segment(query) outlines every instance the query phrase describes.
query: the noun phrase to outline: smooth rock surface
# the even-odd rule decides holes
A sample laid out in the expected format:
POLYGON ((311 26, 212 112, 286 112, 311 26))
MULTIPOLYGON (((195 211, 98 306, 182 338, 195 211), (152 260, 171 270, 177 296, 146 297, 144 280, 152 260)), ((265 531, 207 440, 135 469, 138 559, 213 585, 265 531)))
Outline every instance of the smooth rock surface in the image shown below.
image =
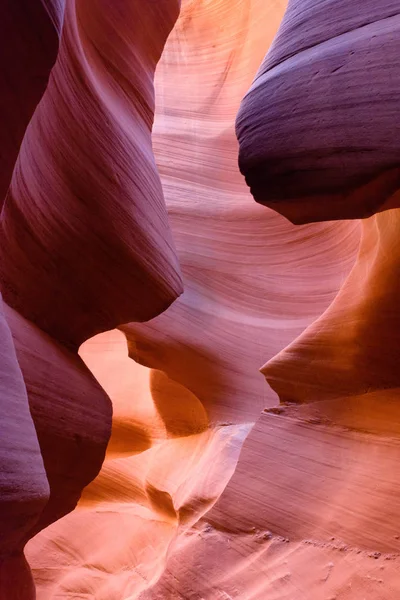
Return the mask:
POLYGON ((336 219, 363 218, 385 209, 400 205, 400 153, 397 108, 399 101, 398 78, 399 74, 397 57, 399 52, 400 7, 397 0, 386 0, 378 4, 370 0, 360 3, 343 0, 291 0, 275 40, 243 102, 237 117, 236 128, 240 146, 239 164, 255 199, 279 212, 295 223, 336 219))
POLYGON ((6 2, 0 10, 2 38, 0 45, 2 96, 0 107, 4 126, 0 138, 1 151, 0 196, 4 203, 0 217, 0 285, 8 304, 0 322, 3 339, 3 373, 0 378, 2 414, 0 432, 0 600, 34 600, 34 583, 23 554, 24 544, 37 533, 73 510, 86 486, 96 477, 102 465, 111 430, 111 405, 108 397, 76 353, 80 343, 95 333, 133 319, 146 320, 164 310, 182 291, 181 277, 151 144, 154 103, 153 77, 164 43, 179 13, 179 0, 149 2, 144 12, 139 3, 119 3, 46 0, 42 2, 6 2))
POLYGON ((12 489, 18 510, 0 557, 0 600, 33 600, 35 591, 22 551, 25 546, 39 600, 175 600, 392 600, 399 595, 399 488, 396 467, 400 441, 398 398, 398 217, 397 200, 396 81, 397 3, 291 2, 274 42, 286 5, 279 0, 183 0, 178 21, 163 48, 180 10, 176 0, 139 3, 67 0, 60 53, 48 87, 27 131, 0 221, 0 274, 6 300, 4 327, 5 355, 27 435, 22 444, 9 399, 3 402, 6 436, 0 466, 17 460, 12 489), (238 125, 241 170, 256 168, 253 191, 267 180, 277 197, 271 205, 297 223, 375 214, 370 219, 312 223, 296 227, 277 213, 253 202, 238 168, 234 118, 271 41, 271 49, 239 112, 238 125), (22 463, 25 449, 33 463, 31 475, 22 463), (253 167, 265 150, 268 169, 253 167))
POLYGON ((10 308, 5 307, 5 314, 12 333, 17 357, 24 379, 28 396, 30 410, 36 431, 47 477, 50 487, 50 498, 39 519, 27 536, 26 539, 73 510, 77 503, 84 487, 96 477, 102 465, 111 430, 112 409, 110 400, 77 354, 68 351, 10 308))
POLYGON ((345 396, 365 394, 379 390, 389 390, 400 387, 400 376, 397 359, 399 344, 398 332, 399 320, 397 308, 400 297, 399 281, 396 275, 400 258, 397 248, 400 217, 398 210, 390 210, 363 221, 362 238, 359 254, 352 270, 331 306, 297 339, 263 367, 262 371, 271 387, 276 391, 283 402, 313 402, 345 396))
MULTIPOLYGON (((28 544, 27 551, 41 599, 93 595, 98 600, 120 600, 147 594, 151 599, 155 582, 168 576, 170 563, 196 523, 217 507, 238 464, 241 448, 264 407, 277 404, 277 396, 268 388, 258 368, 281 350, 327 309, 354 264, 358 249, 360 228, 358 222, 317 224, 296 228, 280 216, 251 202, 251 197, 238 170, 234 122, 240 101, 264 55, 266 39, 272 40, 285 4, 269 5, 259 0, 249 1, 183 2, 180 18, 167 43, 156 76, 156 115, 153 145, 163 185, 171 226, 184 279, 184 294, 163 314, 145 324, 130 323, 121 327, 128 340, 128 348, 120 331, 103 333, 81 345, 80 354, 114 402, 113 433, 101 474, 85 491, 76 511, 48 528, 28 544), (75 530, 83 531, 84 541, 75 538, 75 530)), ((186 598, 203 597, 209 600, 216 598, 200 585, 181 594, 186 598)), ((210 571, 203 576, 222 594, 210 571)), ((181 573, 173 572, 169 585, 182 580, 181 573)), ((205 546, 200 561, 209 564, 205 546)), ((190 559, 179 554, 182 568, 190 559)), ((169 598, 170 588, 163 589, 163 598, 169 598)))
POLYGON ((29 405, 27 392, 17 357, 12 336, 4 314, 4 306, 1 299, 0 326, 1 346, 0 381, 0 560, 0 600, 30 600, 34 598, 34 587, 29 568, 23 556, 24 541, 30 530, 35 527, 49 499, 49 485, 29 405))
POLYGON ((10 183, 14 166, 26 128, 38 103, 46 89, 51 70, 57 57, 64 12, 64 0, 4 0, 0 7, 0 62, 1 66, 0 81, 1 90, 0 99, 0 116, 2 120, 0 131, 0 205, 2 206, 10 183))
POLYGON ((111 4, 102 0, 79 1, 67 0, 60 51, 45 94, 26 132, 0 221, 1 250, 0 257, 0 275, 4 298, 10 305, 53 337, 75 348, 92 335, 128 321, 147 320, 165 310, 182 291, 181 277, 168 222, 161 185, 152 151, 151 134, 154 106, 153 75, 165 41, 178 15, 179 3, 175 0, 147 3, 147 10, 143 11, 141 2, 122 2, 111 4))
POLYGON ((27 531, 34 526, 41 514, 49 498, 49 488, 34 424, 31 416, 27 392, 9 327, 4 314, 4 306, 2 302, 0 317, 0 334, 2 339, 0 384, 1 388, 0 451, 0 525, 1 529, 0 546, 0 557, 16 553, 23 548, 23 540, 27 531))

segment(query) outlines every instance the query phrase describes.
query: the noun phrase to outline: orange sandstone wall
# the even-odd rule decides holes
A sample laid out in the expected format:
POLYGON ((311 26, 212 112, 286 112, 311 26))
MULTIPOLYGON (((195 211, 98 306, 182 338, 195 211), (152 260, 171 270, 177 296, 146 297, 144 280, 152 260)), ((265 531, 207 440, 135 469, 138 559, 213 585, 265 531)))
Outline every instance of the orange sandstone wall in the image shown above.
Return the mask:
POLYGON ((1 175, 3 209, 0 218, 0 279, 3 298, 0 327, 3 343, 0 385, 0 600, 47 600, 87 598, 98 600, 301 600, 392 600, 399 595, 398 447, 397 278, 398 187, 395 55, 399 8, 396 1, 351 3, 340 0, 305 1, 255 0, 117 0, 52 0, 29 2, 4 3, 4 48, 15 54, 15 67, 4 69, 3 121, 8 124, 0 140, 6 150, 1 175))

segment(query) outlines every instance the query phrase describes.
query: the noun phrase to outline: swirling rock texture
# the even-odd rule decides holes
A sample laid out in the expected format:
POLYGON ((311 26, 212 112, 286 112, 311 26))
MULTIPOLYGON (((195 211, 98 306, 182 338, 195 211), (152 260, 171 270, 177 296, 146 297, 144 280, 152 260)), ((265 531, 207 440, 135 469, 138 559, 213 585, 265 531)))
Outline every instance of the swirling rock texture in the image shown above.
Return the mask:
MULTIPOLYGON (((34 598, 34 585, 22 552, 27 539, 26 553, 40 600, 90 598, 98 600, 215 599, 278 600, 391 600, 400 594, 397 459, 399 440, 397 397, 397 218, 398 167, 396 153, 396 51, 397 2, 352 4, 343 0, 291 1, 285 13, 285 0, 183 0, 180 10, 178 0, 137 1, 66 0, 59 53, 44 95, 26 130, 0 220, 0 277, 5 304, 0 326, 4 341, 4 420, 1 424, 0 459, 7 477, 0 478, 1 494, 0 599, 34 598), (251 82, 283 18, 282 24, 255 80, 251 82), (157 68, 154 98, 152 79, 167 37, 174 25, 157 68), (236 162, 239 150, 239 165, 258 204, 254 203, 236 162), (366 221, 344 220, 380 212, 366 221), (110 441, 110 399, 114 408, 110 441), (155 98, 156 118, 150 139, 155 98), (369 72, 369 81, 355 75, 369 72)), ((65 6, 45 4, 56 27, 65 6)))
POLYGON ((37 0, 33 2, 29 0, 5 0, 0 6, 0 46, 1 68, 0 82, 1 86, 0 109, 2 124, 0 135, 0 153, 1 161, 0 184, 0 201, 2 206, 10 182, 14 166, 25 131, 34 111, 46 88, 51 70, 57 58, 64 11, 64 0, 37 0))
POLYGON ((256 200, 273 208, 296 223, 333 219, 367 217, 381 210, 399 206, 399 167, 398 123, 395 117, 399 99, 397 62, 399 17, 399 4, 397 0, 385 0, 378 4, 368 0, 360 5, 343 0, 303 1, 291 0, 278 34, 241 106, 237 121, 237 131, 240 144, 240 167, 256 200))
POLYGON ((1 332, 3 344, 0 461, 0 600, 29 600, 35 597, 34 583, 22 552, 27 540, 74 509, 85 486, 99 474, 111 432, 111 401, 77 353, 80 343, 95 333, 127 321, 148 319, 166 308, 183 290, 159 178, 150 145, 154 106, 153 73, 166 39, 180 9, 177 1, 151 3, 143 16, 138 3, 75 2, 39 1, 31 2, 2 3, 2 81, 5 92, 1 105, 4 128, 1 139, 6 159, 2 161, 1 182, 4 202, 0 218, 0 281, 5 302, 1 317, 1 332))
POLYGON ((137 3, 117 3, 112 9, 107 1, 67 2, 61 48, 45 94, 26 132, 3 210, 1 222, 2 251, 0 268, 5 300, 48 333, 75 349, 88 337, 130 320, 147 320, 163 310, 182 292, 178 267, 167 219, 160 182, 152 154, 150 132, 153 114, 154 96, 152 77, 165 40, 177 16, 178 5, 176 1, 149 4, 149 9, 140 17, 137 3))

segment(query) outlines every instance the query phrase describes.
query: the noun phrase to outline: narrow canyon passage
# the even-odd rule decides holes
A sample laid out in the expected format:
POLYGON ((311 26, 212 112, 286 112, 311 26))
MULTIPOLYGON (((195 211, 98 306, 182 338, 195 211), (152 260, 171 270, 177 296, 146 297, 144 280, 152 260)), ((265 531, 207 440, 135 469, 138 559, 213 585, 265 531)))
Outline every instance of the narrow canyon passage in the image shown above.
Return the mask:
MULTIPOLYGON (((43 600, 394 600, 400 596, 400 487, 396 469, 400 446, 398 291, 398 153, 396 33, 400 22, 398 0, 353 7, 345 0, 171 0, 149 1, 45 0, 51 26, 54 62, 43 66, 50 81, 34 90, 26 129, 0 219, 0 277, 4 308, 1 323, 17 412, 0 429, 15 437, 18 413, 26 434, 17 469, 29 491, 5 534, 0 560, 0 600, 43 600), (369 79, 355 78, 364 69, 369 79)), ((0 443, 0 459, 9 460, 0 443)))

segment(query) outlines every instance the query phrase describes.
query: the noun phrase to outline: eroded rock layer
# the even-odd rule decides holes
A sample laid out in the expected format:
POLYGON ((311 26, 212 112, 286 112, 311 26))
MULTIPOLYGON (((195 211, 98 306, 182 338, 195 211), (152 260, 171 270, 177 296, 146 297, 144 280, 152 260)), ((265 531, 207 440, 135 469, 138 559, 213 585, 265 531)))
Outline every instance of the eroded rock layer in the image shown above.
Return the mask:
POLYGON ((5 317, 2 302, 0 319, 1 351, 1 378, 0 459, 1 470, 0 475, 0 598, 5 600, 17 587, 16 598, 30 597, 33 587, 29 569, 22 554, 25 537, 35 525, 49 499, 49 486, 34 425, 31 416, 26 388, 17 357, 11 333, 5 317))
POLYGON ((399 262, 397 247, 400 214, 398 210, 391 210, 374 216, 363 222, 361 247, 355 265, 329 309, 306 330, 302 335, 264 366, 262 370, 272 388, 276 391, 282 401, 304 403, 364 394, 380 390, 390 390, 400 387, 400 376, 398 365, 399 338, 398 334, 399 318, 397 307, 400 296, 399 282, 396 275, 399 262))
POLYGON ((111 3, 98 0, 84 2, 68 0, 66 8, 60 52, 45 94, 26 132, 0 222, 1 247, 0 272, 5 300, 14 308, 55 338, 75 347, 92 335, 131 320, 147 320, 165 309, 182 291, 179 269, 168 224, 161 186, 151 149, 151 133, 154 105, 153 74, 167 36, 178 14, 179 4, 176 0, 148 3, 144 12, 140 2, 111 3))
POLYGON ((29 401, 30 412, 34 423, 47 477, 50 487, 50 498, 33 529, 27 534, 26 539, 74 509, 84 488, 98 473, 102 464, 111 429, 111 405, 110 400, 79 357, 66 349, 23 318, 15 311, 6 307, 6 316, 13 338, 17 357, 24 379, 29 401))
MULTIPOLYGON (((181 6, 177 0, 108 3, 104 0, 49 2, 40 5, 52 32, 62 32, 60 50, 48 84, 37 87, 36 103, 41 99, 26 132, 0 219, 0 278, 5 301, 0 326, 4 346, 0 434, 0 525, 6 536, 0 541, 0 600, 34 600, 34 583, 23 554, 24 544, 40 600, 91 598, 98 600, 211 600, 235 598, 246 600, 393 600, 398 594, 400 488, 395 474, 399 443, 397 343, 397 208, 398 179, 396 62, 397 2, 353 4, 339 0, 290 2, 280 28, 255 81, 251 83, 284 14, 285 0, 184 0, 178 20, 166 44, 153 87, 154 71, 181 6), (379 214, 363 221, 320 222, 296 227, 275 212, 254 203, 236 164, 239 149, 241 167, 256 199, 297 223, 379 214), (154 103, 157 109, 152 139, 154 103)), ((25 112, 25 126, 37 104, 29 100, 25 112)))
POLYGON ((360 4, 343 0, 291 0, 276 38, 242 104, 237 119, 237 133, 240 145, 239 164, 254 197, 259 202, 273 208, 295 223, 346 218, 367 217, 382 209, 399 206, 399 165, 400 156, 398 120, 396 116, 399 97, 397 82, 399 74, 397 57, 399 50, 400 7, 397 0, 386 0, 378 4, 370 0, 360 4))
POLYGON ((111 401, 77 354, 79 344, 95 333, 131 320, 146 320, 164 310, 182 291, 181 277, 151 144, 154 104, 153 73, 168 34, 179 13, 179 0, 148 3, 144 12, 141 3, 67 0, 39 0, 31 2, 4 2, 0 10, 2 81, 1 117, 4 126, 0 138, 2 158, 0 173, 0 194, 3 205, 0 220, 0 282, 5 301, 0 323, 3 346, 0 462, 0 600, 32 600, 35 596, 34 584, 23 553, 24 544, 37 533, 73 510, 84 489, 99 473, 111 431, 111 401))
POLYGON ((0 156, 1 160, 0 177, 0 205, 2 206, 10 183, 14 166, 25 131, 35 109, 45 91, 51 70, 57 57, 64 12, 64 0, 5 0, 0 6, 0 56, 1 68, 0 83, 1 87, 0 102, 0 113, 2 121, 0 132, 0 156))
MULTIPOLYGON (((207 524, 207 544, 200 545, 196 560, 207 565, 202 577, 194 577, 189 538, 204 527, 210 515, 229 512, 222 502, 228 493, 227 504, 232 510, 229 480, 235 471, 240 472, 244 508, 247 488, 251 496, 253 476, 261 487, 269 483, 258 478, 264 467, 257 455, 242 468, 239 453, 242 445, 251 443, 253 426, 265 406, 273 406, 278 401, 259 373, 260 366, 286 346, 327 309, 352 267, 358 251, 360 226, 357 222, 317 224, 296 228, 280 216, 253 203, 238 170, 234 120, 241 100, 265 52, 266 30, 271 40, 285 8, 282 2, 279 11, 260 0, 249 2, 184 2, 179 20, 168 41, 158 69, 156 83, 157 108, 153 142, 186 291, 165 313, 145 324, 127 324, 121 327, 128 340, 128 350, 120 332, 111 332, 93 338, 81 347, 80 354, 114 402, 113 431, 104 466, 98 478, 86 489, 77 510, 36 537, 27 548, 41 598, 74 597, 75 593, 94 595, 96 599, 201 597, 211 600, 223 595, 229 584, 221 582, 210 562, 217 563, 221 546, 208 544, 212 531, 207 524), (85 543, 73 536, 77 529, 85 533, 85 543)), ((226 581, 237 582, 238 565, 228 557, 224 567, 226 581)), ((250 529, 261 530, 265 523, 252 511, 250 529)), ((243 558, 244 566, 252 563, 254 546, 249 543, 243 558)), ((258 544, 259 533, 245 538, 258 544)), ((260 599, 265 584, 260 574, 260 599)), ((216 515, 211 527, 219 527, 216 515)), ((279 536, 279 521, 273 535, 279 536)))

